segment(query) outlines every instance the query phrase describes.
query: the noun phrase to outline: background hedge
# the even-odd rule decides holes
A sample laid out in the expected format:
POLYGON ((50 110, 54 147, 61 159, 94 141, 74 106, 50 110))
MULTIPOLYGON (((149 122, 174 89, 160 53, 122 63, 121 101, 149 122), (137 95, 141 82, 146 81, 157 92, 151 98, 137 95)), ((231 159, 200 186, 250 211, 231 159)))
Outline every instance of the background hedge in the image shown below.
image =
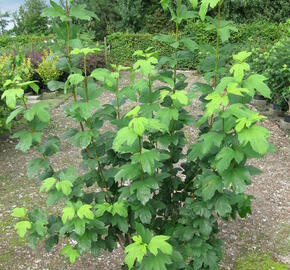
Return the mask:
MULTIPOLYGON (((131 56, 138 48, 143 50, 149 47, 154 47, 161 55, 168 56, 173 52, 173 49, 163 43, 154 40, 154 34, 144 33, 125 33, 117 32, 119 33, 114 33, 108 36, 107 39, 111 49, 110 58, 111 63, 130 65, 135 59, 131 56)), ((238 45, 240 50, 242 45, 248 48, 252 46, 255 47, 260 47, 267 46, 290 34, 287 31, 287 24, 281 23, 279 24, 260 21, 256 21, 248 24, 238 24, 237 27, 239 31, 231 35, 230 42, 233 46, 238 45)), ((190 36, 199 44, 210 44, 214 46, 216 42, 216 33, 213 31, 207 31, 205 22, 196 22, 194 23, 190 23, 184 26, 183 33, 184 36, 190 36)), ((196 54, 189 59, 183 60, 180 64, 179 68, 196 68, 200 57, 198 57, 198 51, 196 54)))
POLYGON ((35 44, 37 47, 40 43, 41 46, 43 46, 43 41, 45 38, 38 35, 20 35, 14 36, 6 34, 0 36, 0 53, 6 52, 9 51, 11 52, 14 49, 18 50, 22 47, 27 47, 32 45, 30 44, 35 44))
POLYGON ((125 33, 117 32, 119 33, 114 33, 108 36, 107 40, 110 45, 111 52, 110 55, 110 62, 116 64, 125 64, 130 65, 134 61, 133 54, 136 50, 144 50, 149 47, 153 47, 162 55, 169 55, 174 51, 170 47, 163 43, 157 42, 159 41, 154 40, 154 35, 147 33, 135 33, 137 34, 129 33, 125 33))

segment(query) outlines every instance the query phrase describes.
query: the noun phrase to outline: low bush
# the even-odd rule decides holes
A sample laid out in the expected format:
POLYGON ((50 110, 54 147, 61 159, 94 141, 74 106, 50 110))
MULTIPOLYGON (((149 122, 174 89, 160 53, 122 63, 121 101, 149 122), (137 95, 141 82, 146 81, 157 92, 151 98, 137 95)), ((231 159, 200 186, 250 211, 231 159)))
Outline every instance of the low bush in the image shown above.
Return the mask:
POLYGON ((25 55, 25 57, 30 59, 32 66, 36 68, 37 67, 39 66, 42 61, 44 54, 43 56, 43 52, 39 52, 38 50, 33 49, 28 51, 27 51, 25 55))
MULTIPOLYGON (((101 68, 106 66, 105 55, 104 51, 97 55, 95 54, 91 54, 86 56, 87 66, 87 70, 88 74, 91 74, 92 71, 97 68, 101 68)), ((79 68, 82 69, 83 69, 83 62, 84 61, 80 60, 79 68)))
POLYGON ((39 75, 43 83, 47 84, 48 82, 53 80, 57 81, 62 74, 62 72, 57 69, 56 66, 58 59, 57 57, 54 57, 47 52, 45 52, 41 62, 36 70, 36 71, 39 75))
POLYGON ((11 77, 13 72, 12 67, 12 63, 13 63, 12 59, 12 55, 6 54, 4 55, 0 55, 0 89, 1 89, 5 81, 11 77))
MULTIPOLYGON (((12 66, 12 55, 0 55, 0 97, 1 97, 4 91, 3 86, 6 80, 11 78, 13 73, 12 66)), ((1 134, 5 127, 5 122, 7 117, 9 113, 6 106, 5 102, 3 102, 0 98, 0 134, 1 134)))
POLYGON ((290 61, 289 57, 290 53, 290 39, 288 38, 277 42, 273 46, 269 46, 266 48, 257 48, 253 49, 252 64, 252 68, 255 72, 259 72, 268 78, 268 84, 272 91, 271 101, 279 106, 283 110, 287 110, 288 108, 287 100, 289 99, 290 73, 290 61))
MULTIPOLYGON (((11 80, 15 77, 20 77, 24 82, 29 81, 32 79, 34 71, 32 67, 30 59, 26 59, 25 56, 21 55, 6 54, 4 55, 0 55, 0 98, 4 91, 4 85, 7 80, 11 80)), ((11 124, 7 125, 6 120, 10 112, 9 108, 7 108, 6 104, 0 99, 0 132, 1 134, 5 128, 10 128, 11 124)))
MULTIPOLYGON (((56 136, 43 138, 51 119, 49 105, 41 102, 27 108, 23 91, 17 83, 5 91, 2 97, 13 111, 9 118, 22 117, 27 127, 16 132, 12 137, 20 140, 15 149, 26 152, 33 147, 40 154, 28 162, 27 172, 28 178, 37 180, 40 184, 40 192, 47 192, 47 206, 29 211, 25 208, 14 208, 11 215, 18 220, 14 227, 21 238, 26 237, 31 247, 36 248, 38 241, 44 241, 47 252, 60 243, 65 245, 60 252, 74 264, 77 258, 88 252, 96 256, 105 251, 113 251, 119 244, 126 254, 122 269, 137 270, 153 270, 199 269, 216 270, 222 257, 222 241, 218 237, 219 226, 218 217, 227 221, 238 216, 244 218, 251 213, 251 196, 246 194, 246 188, 251 182, 251 176, 261 173, 256 167, 246 165, 251 158, 261 158, 274 147, 268 143, 269 131, 258 123, 265 118, 251 109, 248 103, 257 92, 266 97, 270 97, 270 90, 264 82, 266 77, 251 73, 247 60, 251 54, 244 51, 233 56, 231 69, 232 76, 220 79, 215 76, 214 89, 207 84, 196 84, 193 90, 201 92, 203 113, 202 118, 196 119, 184 108, 191 105, 195 94, 187 91, 186 75, 177 73, 179 52, 195 51, 194 41, 188 38, 179 37, 179 25, 186 19, 193 19, 195 13, 190 11, 178 1, 175 14, 172 19, 176 24, 176 36, 165 35, 158 39, 174 49, 174 54, 166 59, 170 70, 158 70, 158 61, 153 47, 144 51, 139 47, 133 58, 137 58, 132 68, 112 64, 113 72, 103 68, 95 69, 89 76, 87 72, 87 55, 99 52, 101 48, 67 48, 66 61, 70 74, 62 88, 73 93, 73 100, 65 109, 65 115, 80 126, 66 131, 62 138, 81 150, 82 171, 73 166, 59 170, 54 168, 53 160, 61 149, 61 140, 56 136), (200 129, 199 137, 193 145, 184 130, 192 127, 194 122, 200 129), (76 72, 70 55, 78 55, 83 59, 84 70, 76 72), (112 102, 100 104, 98 97, 103 91, 110 91, 114 97, 112 102), (125 70, 131 70, 131 80, 120 89, 120 73, 125 70), (124 101, 130 101, 133 106, 124 107, 124 101), (181 16, 181 7, 185 16, 181 16), (113 128, 107 129, 106 124, 113 128)), ((43 16, 60 16, 59 24, 70 33, 70 28, 77 19, 89 18, 95 15, 80 5, 73 5, 70 11, 83 10, 83 13, 69 11, 67 0, 65 11, 56 3, 51 1, 52 6, 44 10, 43 16)), ((218 71, 219 50, 217 45, 215 75, 218 71)), ((162 0, 162 7, 167 10, 167 2, 162 0)), ((152 39, 149 45, 158 44, 156 39, 152 39)), ((123 51, 135 45, 131 42, 123 51)), ((200 16, 203 21, 207 10, 200 16)), ((75 165, 80 166, 79 159, 75 165)), ((218 4, 220 10, 222 0, 218 4)))
POLYGON ((30 81, 32 77, 34 72, 30 59, 20 54, 16 55, 9 54, 5 54, 5 55, 0 56, 0 87, 2 87, 5 81, 9 79, 12 79, 16 74, 20 77, 25 81, 30 81))
POLYGON ((30 81, 33 77, 34 71, 33 67, 29 58, 28 59, 24 58, 22 62, 21 60, 21 63, 17 65, 17 64, 15 65, 14 74, 20 76, 23 80, 24 81, 30 81))

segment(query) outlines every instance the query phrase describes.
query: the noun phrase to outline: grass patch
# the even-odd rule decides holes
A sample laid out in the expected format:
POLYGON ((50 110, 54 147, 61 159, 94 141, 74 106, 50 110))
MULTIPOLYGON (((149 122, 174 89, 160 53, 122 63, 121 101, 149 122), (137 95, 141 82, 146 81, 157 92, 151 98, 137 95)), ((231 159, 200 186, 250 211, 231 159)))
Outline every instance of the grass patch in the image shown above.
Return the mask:
POLYGON ((288 265, 279 263, 273 260, 272 256, 269 254, 268 254, 251 253, 239 260, 236 265, 235 270, 289 270, 290 266, 288 265))

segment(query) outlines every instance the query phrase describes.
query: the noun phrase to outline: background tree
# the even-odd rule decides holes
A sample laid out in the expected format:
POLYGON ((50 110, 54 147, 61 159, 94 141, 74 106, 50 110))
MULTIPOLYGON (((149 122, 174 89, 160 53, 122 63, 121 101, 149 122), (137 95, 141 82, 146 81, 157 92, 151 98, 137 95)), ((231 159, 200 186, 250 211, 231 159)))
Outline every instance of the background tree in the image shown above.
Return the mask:
POLYGON ((26 0, 24 4, 20 6, 18 11, 13 14, 14 24, 13 32, 15 32, 15 34, 33 34, 46 32, 48 29, 48 23, 47 18, 45 18, 41 16, 42 11, 46 6, 47 8, 46 2, 43 0, 26 0))
MULTIPOLYGON (((97 1, 93 0, 77 0, 76 3, 80 4, 84 4, 100 18, 100 20, 92 20, 89 22, 85 22, 85 26, 90 30, 94 31, 96 39, 102 40, 104 36, 118 31, 121 32, 140 32, 144 31, 155 32, 163 32, 159 31, 169 27, 164 23, 159 23, 164 21, 168 22, 169 16, 163 13, 160 6, 159 0, 111 0, 113 1, 101 0, 97 1), (156 23, 153 18, 153 17, 158 18, 156 23), (159 30, 152 30, 153 28, 159 30)), ((59 3, 63 5, 63 0, 59 3)))
POLYGON ((0 10, 0 34, 6 33, 4 32, 8 29, 5 28, 8 26, 9 22, 9 16, 8 12, 2 13, 0 10))

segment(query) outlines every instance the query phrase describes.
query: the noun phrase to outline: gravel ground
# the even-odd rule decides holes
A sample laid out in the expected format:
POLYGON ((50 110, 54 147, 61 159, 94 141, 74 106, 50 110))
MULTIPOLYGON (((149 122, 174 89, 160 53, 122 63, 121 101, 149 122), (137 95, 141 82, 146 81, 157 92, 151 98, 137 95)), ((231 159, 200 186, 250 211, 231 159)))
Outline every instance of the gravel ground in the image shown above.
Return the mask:
MULTIPOLYGON (((278 149, 278 153, 268 155, 262 160, 252 160, 251 163, 264 171, 262 175, 253 178, 252 183, 247 192, 255 196, 252 207, 254 213, 249 218, 226 222, 220 222, 220 235, 225 241, 225 258, 221 265, 223 269, 233 269, 237 261, 249 252, 262 253, 269 253, 278 261, 290 265, 290 186, 289 182, 290 172, 290 152, 289 137, 277 125, 274 121, 266 120, 263 125, 271 131, 271 140, 278 149)), ((35 182, 27 180, 26 173, 26 166, 28 161, 37 154, 31 150, 27 155, 15 150, 16 141, 6 138, 0 138, 0 261, 0 270, 37 269, 66 270, 89 270, 93 269, 104 270, 119 270, 123 259, 123 253, 120 248, 109 254, 105 253, 97 258, 87 255, 78 260, 75 265, 71 266, 59 255, 61 244, 48 254, 41 244, 34 251, 29 248, 26 243, 18 238, 13 229, 14 222, 10 215, 13 208, 17 206, 22 206, 30 208, 45 206, 45 196, 38 193, 39 187, 35 182)), ((62 109, 72 100, 70 99, 52 110, 52 122, 47 135, 60 135, 70 127, 77 127, 76 123, 65 117, 62 109)), ((79 150, 62 141, 62 151, 53 158, 53 165, 57 170, 80 162, 80 154, 79 150)), ((194 141, 198 135, 198 130, 192 127, 188 127, 185 132, 190 141, 194 141)), ((199 102, 195 100, 188 108, 194 115, 200 114, 199 102)), ((192 72, 186 72, 190 84, 201 79, 192 72)), ((113 95, 108 92, 101 96, 101 102, 106 103, 113 99, 113 95)), ((124 85, 127 81, 127 76, 122 76, 120 82, 124 85)), ((125 104, 125 109, 132 104, 125 104)))

